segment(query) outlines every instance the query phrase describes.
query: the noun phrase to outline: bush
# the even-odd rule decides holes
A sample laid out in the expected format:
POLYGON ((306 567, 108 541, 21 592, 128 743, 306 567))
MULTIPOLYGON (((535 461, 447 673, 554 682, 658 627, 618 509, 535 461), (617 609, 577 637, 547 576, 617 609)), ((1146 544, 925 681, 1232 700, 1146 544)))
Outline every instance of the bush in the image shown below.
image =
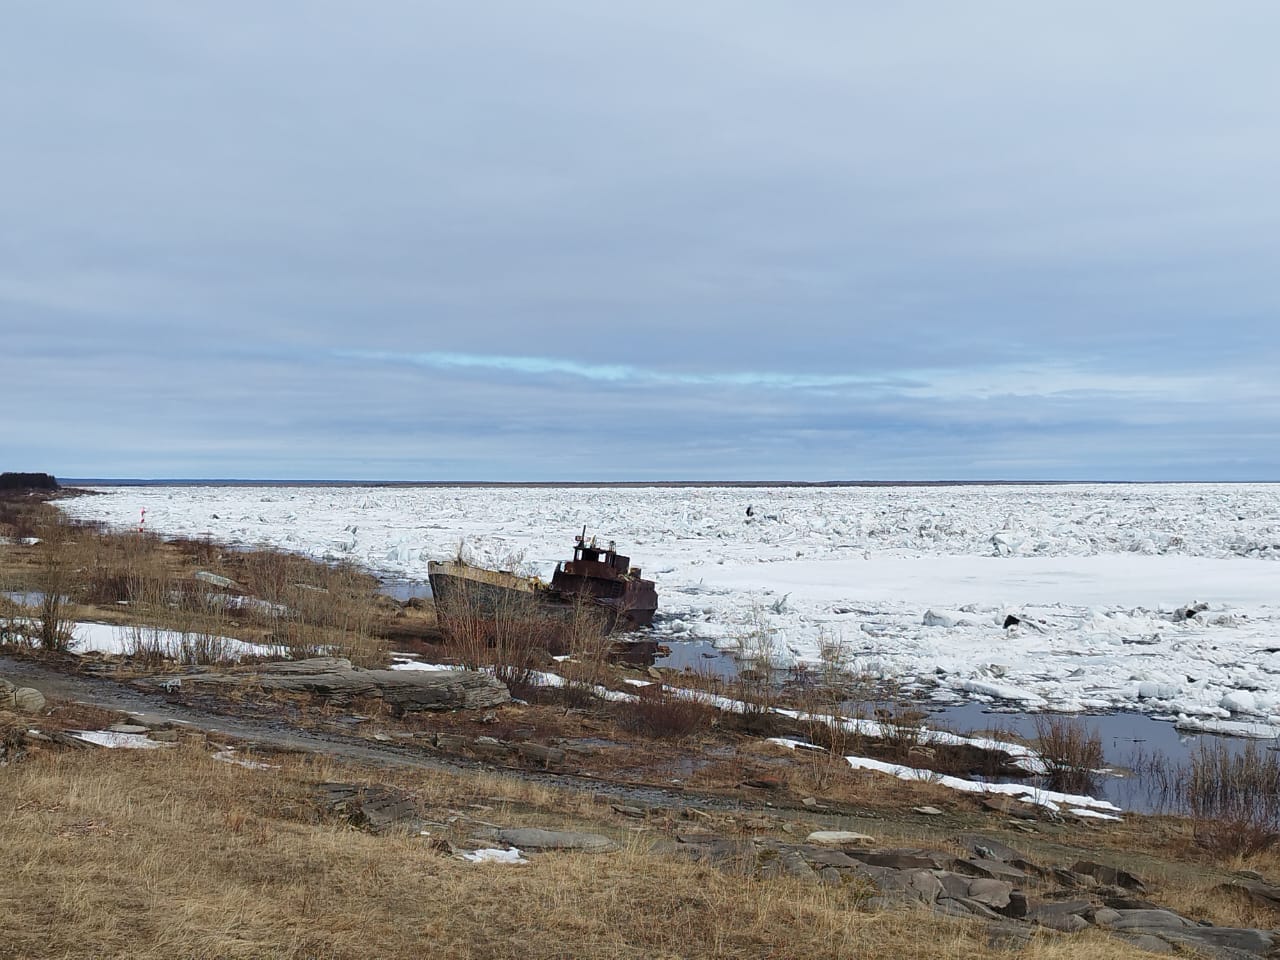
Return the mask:
POLYGON ((640 735, 661 739, 685 739, 708 732, 714 725, 718 712, 705 696, 695 691, 684 690, 677 694, 660 684, 654 684, 648 687, 640 688, 636 700, 617 704, 618 722, 625 728, 640 735))
POLYGON ((1097 771, 1106 763, 1100 736, 1095 728, 1071 717, 1038 715, 1035 722, 1038 750, 1047 770, 1047 781, 1050 789, 1070 793, 1091 793, 1097 786, 1097 771))
POLYGON ((1270 849, 1280 840, 1280 760, 1275 753, 1249 741, 1241 749, 1219 741, 1201 744, 1179 776, 1184 804, 1195 823, 1195 837, 1198 844, 1219 855, 1249 857, 1270 849))

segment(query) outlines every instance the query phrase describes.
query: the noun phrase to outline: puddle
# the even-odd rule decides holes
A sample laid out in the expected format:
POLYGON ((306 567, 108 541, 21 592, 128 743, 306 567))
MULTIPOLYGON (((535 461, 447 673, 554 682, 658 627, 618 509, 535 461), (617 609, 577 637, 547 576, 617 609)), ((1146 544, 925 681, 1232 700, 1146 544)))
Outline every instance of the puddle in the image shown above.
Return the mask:
POLYGON ((39 591, 0 591, 0 595, 22 606, 34 607, 43 604, 46 596, 45 592, 39 591))
POLYGON ((380 584, 380 593, 402 603, 415 598, 429 598, 433 595, 428 581, 403 580, 382 580, 380 584))
POLYGON ((675 641, 664 638, 663 642, 671 651, 668 655, 655 658, 655 665, 673 670, 707 674, 725 679, 732 679, 738 675, 740 665, 732 654, 718 649, 713 643, 705 640, 675 641))

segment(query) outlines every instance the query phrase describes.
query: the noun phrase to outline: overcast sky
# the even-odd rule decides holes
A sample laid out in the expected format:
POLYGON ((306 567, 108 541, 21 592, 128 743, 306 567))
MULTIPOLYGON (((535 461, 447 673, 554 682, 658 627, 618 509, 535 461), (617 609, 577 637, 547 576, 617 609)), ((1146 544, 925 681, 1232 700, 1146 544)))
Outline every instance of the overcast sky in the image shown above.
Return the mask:
POLYGON ((426 2, 14 0, 0 18, 0 379, 0 467, 78 476, 422 479, 885 478, 1280 479, 1280 5, 1267 2, 749 2, 426 2))

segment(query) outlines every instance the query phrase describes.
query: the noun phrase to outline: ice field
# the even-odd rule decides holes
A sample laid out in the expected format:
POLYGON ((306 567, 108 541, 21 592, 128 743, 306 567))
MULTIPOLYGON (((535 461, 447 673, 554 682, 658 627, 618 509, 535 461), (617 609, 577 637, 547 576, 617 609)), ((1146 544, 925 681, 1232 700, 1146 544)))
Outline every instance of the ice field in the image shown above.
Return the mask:
POLYGON ((59 501, 75 517, 134 528, 144 508, 149 531, 245 544, 270 544, 315 556, 354 560, 385 577, 425 579, 427 562, 464 552, 474 563, 521 563, 546 577, 582 528, 616 544, 658 584, 660 615, 654 629, 668 640, 701 639, 728 648, 766 636, 782 663, 813 661, 834 648, 856 669, 897 678, 907 687, 935 700, 991 698, 1032 709, 1133 709, 1179 719, 1181 726, 1271 736, 1280 735, 1280 484, 1041 486, 588 488, 147 486, 98 488, 102 495, 59 501))

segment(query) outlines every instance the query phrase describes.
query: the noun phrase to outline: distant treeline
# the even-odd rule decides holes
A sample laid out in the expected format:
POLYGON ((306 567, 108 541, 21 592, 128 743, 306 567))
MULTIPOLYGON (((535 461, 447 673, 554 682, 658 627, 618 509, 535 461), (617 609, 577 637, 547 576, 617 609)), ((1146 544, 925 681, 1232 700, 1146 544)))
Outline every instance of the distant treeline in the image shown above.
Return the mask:
POLYGON ((2 472, 0 476, 0 490, 59 490, 59 485, 55 477, 49 474, 41 473, 2 472))

